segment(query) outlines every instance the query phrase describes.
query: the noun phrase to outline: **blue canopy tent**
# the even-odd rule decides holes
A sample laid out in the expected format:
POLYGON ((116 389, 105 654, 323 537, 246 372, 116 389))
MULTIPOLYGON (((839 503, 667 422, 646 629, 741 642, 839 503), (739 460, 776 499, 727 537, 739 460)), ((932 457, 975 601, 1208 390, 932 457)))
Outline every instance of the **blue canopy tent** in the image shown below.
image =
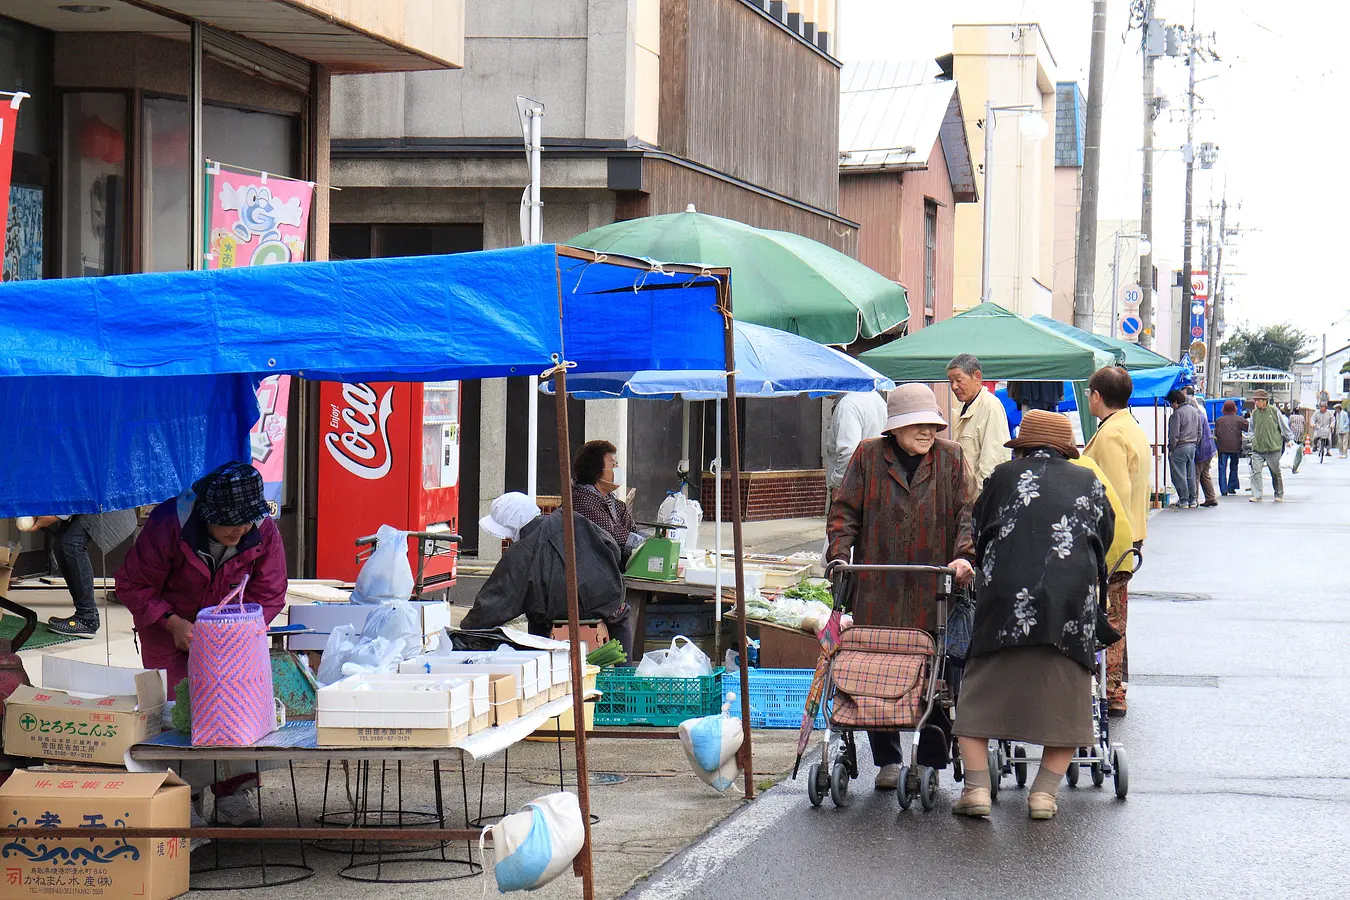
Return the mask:
MULTIPOLYGON (((566 392, 566 374, 667 368, 726 371, 729 396, 735 397, 730 278, 727 268, 666 265, 552 245, 444 256, 296 264, 238 269, 10 283, 0 286, 0 397, 9 416, 13 451, 0 468, 0 516, 94 512, 163 500, 188 486, 197 475, 228 459, 248 459, 248 431, 258 414, 252 386, 266 374, 289 373, 308 379, 425 381, 549 373, 566 392), (654 325, 678 321, 675 331, 654 325)), ((584 734, 576 737, 582 817, 589 827, 584 734)), ((580 653, 572 654, 576 721, 583 721, 580 653)), ((739 514, 735 524, 738 604, 744 601, 739 514)), ((742 683, 746 773, 750 767, 748 685, 742 683)), ((575 633, 578 617, 575 577, 568 577, 569 618, 575 633)), ((569 576, 576 571, 570 514, 564 528, 569 576)), ((558 417, 560 446, 568 446, 565 404, 558 417)), ((589 858, 582 865, 587 897, 592 895, 589 858)), ((570 476, 570 460, 559 456, 564 485, 570 476)), ((753 797, 753 778, 746 776, 746 797, 753 797)), ((730 437, 738 440, 733 406, 730 437)), ((731 478, 740 480, 734 453, 731 478)))
MULTIPOLYGON (((1129 403, 1130 407, 1150 407, 1164 403, 1167 395, 1171 390, 1185 387, 1193 382, 1193 369, 1180 365, 1172 365, 1167 367, 1134 371, 1130 373, 1134 388, 1129 403)), ((1020 411, 1008 396, 1006 389, 1000 389, 997 394, 1009 416, 1010 428, 1016 428, 1020 423, 1022 416, 1020 411)), ((1064 386, 1064 398, 1057 408, 1060 412, 1075 412, 1078 408, 1073 382, 1065 381, 1064 386)))

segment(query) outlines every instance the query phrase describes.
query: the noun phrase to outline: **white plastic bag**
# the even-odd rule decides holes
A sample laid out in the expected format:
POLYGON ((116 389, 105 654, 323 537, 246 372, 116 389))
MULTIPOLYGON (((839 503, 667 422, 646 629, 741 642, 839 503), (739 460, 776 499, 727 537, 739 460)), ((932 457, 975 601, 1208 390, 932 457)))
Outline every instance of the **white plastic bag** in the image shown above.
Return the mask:
POLYGON ((391 642, 402 640, 406 651, 412 656, 421 652, 423 641, 421 614, 407 599, 379 605, 368 613, 360 635, 363 640, 383 638, 391 642))
POLYGON ((737 754, 743 742, 744 733, 740 720, 729 716, 729 707, 737 695, 729 692, 720 714, 686 720, 679 727, 679 736, 689 761, 700 779, 720 792, 724 792, 733 785, 741 770, 737 754))
POLYGON ((687 560, 691 558, 697 551, 699 529, 703 516, 700 504, 679 493, 672 493, 664 500, 659 508, 657 521, 664 524, 684 525, 685 527, 674 531, 672 535, 681 545, 681 556, 687 560))
MULTIPOLYGON (((483 836, 491 835, 496 862, 494 872, 499 892, 534 890, 550 882, 567 869, 581 849, 585 834, 577 796, 569 792, 557 792, 534 800, 519 811, 484 829, 483 836)), ((480 837, 480 859, 484 840, 480 837)))
POLYGON ((670 649, 652 651, 644 654, 635 674, 640 677, 698 677, 712 674, 713 669, 711 659, 688 638, 681 635, 673 639, 670 649))
POLYGON ((321 658, 319 669, 315 677, 317 681, 322 687, 341 679, 342 666, 356 644, 355 627, 350 625, 340 625, 335 627, 330 634, 321 658))
POLYGON ((382 525, 377 532, 377 543, 375 549, 360 570, 350 601, 359 604, 386 603, 401 600, 409 600, 413 591, 414 581, 408 557, 407 534, 388 525, 382 525))
MULTIPOLYGON (((363 673, 391 673, 396 671, 399 663, 405 658, 406 642, 401 638, 392 641, 382 637, 367 639, 356 634, 353 626, 341 625, 334 628, 325 647, 316 680, 321 687, 335 682, 349 675, 363 673)), ((413 653, 420 651, 420 643, 413 653)))

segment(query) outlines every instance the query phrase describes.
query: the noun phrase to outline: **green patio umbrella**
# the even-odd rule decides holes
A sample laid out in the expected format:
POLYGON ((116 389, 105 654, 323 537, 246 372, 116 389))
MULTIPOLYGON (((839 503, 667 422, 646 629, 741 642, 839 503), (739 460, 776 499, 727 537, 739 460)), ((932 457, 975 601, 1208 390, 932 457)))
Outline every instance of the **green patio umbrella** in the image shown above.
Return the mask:
POLYGON ((1119 364, 1125 354, 1120 350, 1109 351, 1075 340, 993 303, 984 303, 966 312, 924 328, 908 336, 861 354, 860 360, 897 382, 946 382, 946 365, 960 353, 971 353, 980 360, 986 380, 1033 381, 1084 381, 1102 366, 1119 364))
POLYGON ((791 233, 756 228, 734 220, 698 213, 691 206, 686 212, 628 220, 594 229, 569 240, 573 246, 663 261, 728 266, 732 269, 733 308, 736 319, 797 334, 822 344, 847 345, 862 337, 872 338, 904 323, 909 315, 905 288, 846 255, 815 241, 791 233))
POLYGON ((1039 314, 1035 314, 1030 317, 1032 321, 1079 341, 1111 352, 1120 351, 1124 353, 1123 367, 1130 371, 1153 369, 1176 365, 1172 360, 1137 344, 1111 337, 1088 332, 1063 322, 1039 314))

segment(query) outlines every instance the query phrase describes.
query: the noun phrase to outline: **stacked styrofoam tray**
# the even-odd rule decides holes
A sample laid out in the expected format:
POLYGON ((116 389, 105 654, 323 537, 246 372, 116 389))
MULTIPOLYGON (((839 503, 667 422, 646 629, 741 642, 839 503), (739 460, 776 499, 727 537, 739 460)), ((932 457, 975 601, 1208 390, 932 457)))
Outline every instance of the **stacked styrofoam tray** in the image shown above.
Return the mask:
POLYGON ((317 725, 323 728, 372 728, 453 729, 469 723, 472 712, 480 706, 476 701, 481 693, 483 713, 487 711, 487 681, 483 678, 480 691, 477 681, 461 677, 443 677, 426 673, 419 675, 393 674, 363 674, 353 675, 318 690, 317 725))
POLYGON ((509 674, 516 677, 518 698, 523 700, 526 712, 542 702, 537 699, 542 692, 546 700, 551 684, 551 670, 547 653, 542 651, 531 654, 512 652, 509 656, 503 651, 450 651, 434 654, 427 654, 402 662, 399 667, 400 674, 413 673, 428 675, 479 674, 509 674))

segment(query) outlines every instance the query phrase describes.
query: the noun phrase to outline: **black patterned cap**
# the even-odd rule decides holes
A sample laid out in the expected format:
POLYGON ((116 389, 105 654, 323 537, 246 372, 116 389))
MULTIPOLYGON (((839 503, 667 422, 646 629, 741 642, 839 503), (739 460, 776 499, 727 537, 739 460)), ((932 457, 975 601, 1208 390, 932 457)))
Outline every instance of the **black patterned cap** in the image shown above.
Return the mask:
POLYGON ((261 474, 248 463, 230 462, 219 467, 198 481, 194 486, 197 497, 197 506, 204 521, 212 525, 231 527, 260 522, 268 516, 269 508, 264 496, 264 486, 261 474))

